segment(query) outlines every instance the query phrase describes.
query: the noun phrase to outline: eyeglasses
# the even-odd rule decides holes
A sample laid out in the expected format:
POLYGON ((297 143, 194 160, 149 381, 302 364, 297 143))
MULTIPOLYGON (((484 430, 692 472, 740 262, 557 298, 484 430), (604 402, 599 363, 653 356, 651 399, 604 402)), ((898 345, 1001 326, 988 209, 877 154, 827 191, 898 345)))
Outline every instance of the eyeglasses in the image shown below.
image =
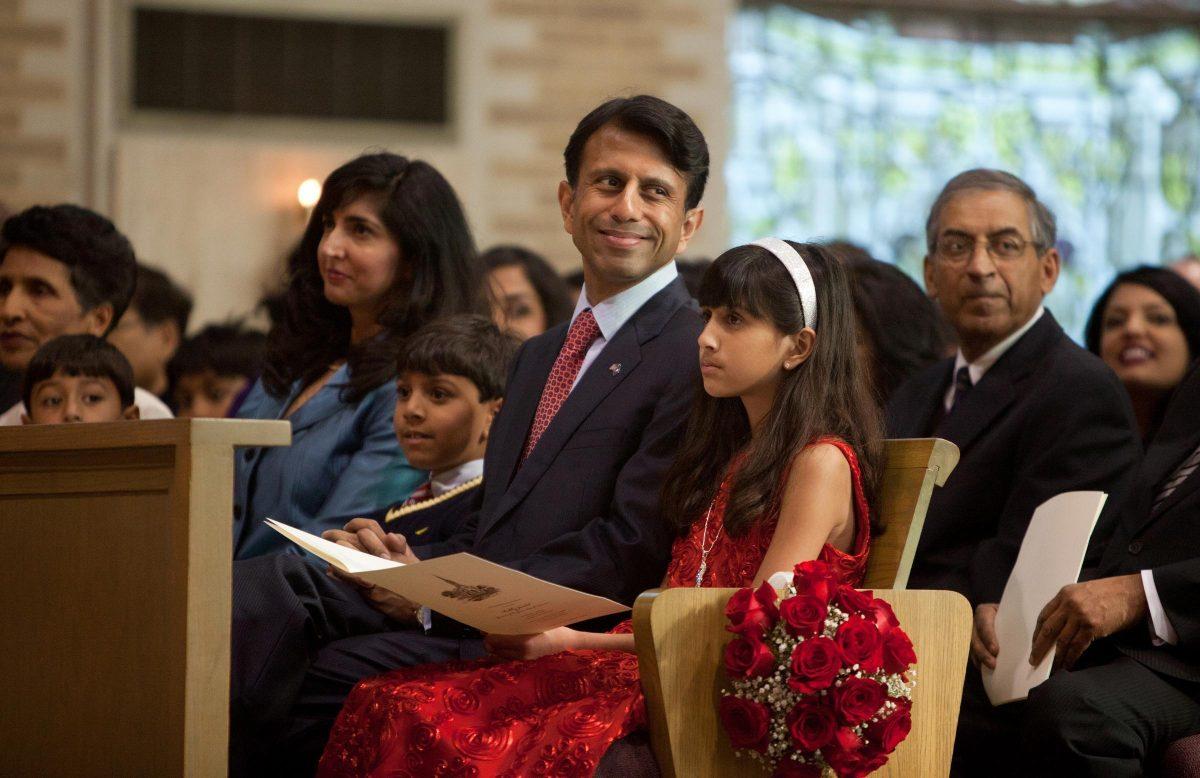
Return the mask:
MULTIPOLYGON (((962 235, 951 234, 940 237, 935 245, 935 254, 942 260, 951 264, 965 263, 973 253, 979 240, 962 235)), ((983 238, 990 256, 995 260, 1013 260, 1023 256, 1027 247, 1032 245, 1036 248, 1038 244, 1026 240, 1018 235, 1005 233, 1000 235, 983 238)))

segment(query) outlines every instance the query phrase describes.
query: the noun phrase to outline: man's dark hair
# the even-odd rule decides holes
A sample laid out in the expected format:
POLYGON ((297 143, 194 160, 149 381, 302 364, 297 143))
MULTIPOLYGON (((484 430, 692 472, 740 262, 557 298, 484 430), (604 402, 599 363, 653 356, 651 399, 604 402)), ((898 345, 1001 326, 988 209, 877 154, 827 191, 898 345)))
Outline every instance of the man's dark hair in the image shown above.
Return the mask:
POLYGON ((503 331, 488 318, 477 315, 456 315, 435 320, 419 329, 406 343, 397 360, 397 375, 410 371, 429 375, 446 374, 463 376, 473 382, 479 391, 481 402, 504 397, 506 380, 520 342, 513 336, 503 331))
POLYGON ((704 136, 688 114, 670 103, 651 95, 639 95, 633 97, 612 99, 597 107, 581 120, 572 134, 564 151, 565 174, 568 184, 573 188, 577 186, 584 148, 590 137, 605 125, 612 124, 623 130, 647 137, 655 142, 674 168, 679 171, 687 183, 685 210, 693 209, 701 202, 709 171, 709 153, 704 136))
POLYGON ((567 320, 571 317, 574 307, 567 284, 554 270, 542 256, 526 248, 514 245, 500 245, 492 248, 481 254, 481 259, 489 271, 499 268, 514 266, 521 268, 538 296, 546 315, 547 328, 567 320))
POLYGON ((265 334, 245 327, 242 323, 235 321, 222 324, 208 325, 195 335, 184 340, 167 365, 167 373, 170 387, 174 387, 180 378, 210 371, 219 376, 243 376, 254 382, 260 375, 267 338, 265 334))
POLYGON ((60 372, 72 377, 79 376, 111 379, 118 392, 122 409, 128 408, 134 404, 134 383, 132 367, 124 355, 116 348, 103 339, 89 334, 62 335, 43 344, 32 357, 23 379, 22 396, 27 412, 31 407, 33 391, 38 383, 48 380, 60 372))
POLYGON ((51 206, 34 206, 8 218, 0 229, 0 265, 11 247, 20 246, 42 253, 70 267, 70 280, 81 307, 86 313, 107 302, 112 305, 113 315, 109 330, 116 324, 128 306, 135 288, 136 262, 134 251, 128 239, 106 218, 88 209, 68 204, 51 206))
POLYGON ((167 321, 175 321, 181 336, 186 333, 188 322, 193 305, 192 297, 168 276, 160 270, 139 264, 137 270, 135 291, 129 307, 136 310, 144 322, 149 325, 157 325, 167 321))

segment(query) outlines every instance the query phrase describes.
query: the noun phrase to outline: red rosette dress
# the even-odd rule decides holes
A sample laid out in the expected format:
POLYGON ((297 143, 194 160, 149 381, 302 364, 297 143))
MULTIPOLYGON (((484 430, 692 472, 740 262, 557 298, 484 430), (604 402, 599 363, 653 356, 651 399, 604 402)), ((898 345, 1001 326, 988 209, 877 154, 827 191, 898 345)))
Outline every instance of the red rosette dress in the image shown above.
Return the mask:
MULTIPOLYGON (((450 662, 404 668, 360 682, 348 697, 333 728, 318 769, 321 776, 459 776, 509 778, 523 776, 590 777, 610 744, 646 723, 636 655, 625 651, 571 650, 524 661, 484 660, 450 662)), ((723 531, 713 544, 702 586, 741 587, 751 585, 772 538, 778 516, 754 525, 746 535, 730 539, 723 531)), ((829 438, 845 455, 851 469, 857 529, 852 554, 824 545, 818 558, 834 566, 844 581, 854 585, 862 580, 869 544, 869 516, 857 457, 847 442, 829 438)), ((675 542, 668 571, 668 586, 692 587, 701 562, 702 520, 675 542)), ((712 519, 723 519, 730 478, 727 474, 714 501, 712 519)), ((612 632, 631 632, 628 620, 612 632)))

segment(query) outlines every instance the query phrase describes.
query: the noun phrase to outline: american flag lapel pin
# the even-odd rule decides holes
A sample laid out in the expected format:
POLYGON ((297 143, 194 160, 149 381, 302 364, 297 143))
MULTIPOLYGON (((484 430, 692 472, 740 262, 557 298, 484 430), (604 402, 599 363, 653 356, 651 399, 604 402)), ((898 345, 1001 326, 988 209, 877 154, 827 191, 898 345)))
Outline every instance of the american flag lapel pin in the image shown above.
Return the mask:
POLYGON ((615 376, 619 374, 621 369, 621 363, 613 363, 608 368, 611 374, 615 376))

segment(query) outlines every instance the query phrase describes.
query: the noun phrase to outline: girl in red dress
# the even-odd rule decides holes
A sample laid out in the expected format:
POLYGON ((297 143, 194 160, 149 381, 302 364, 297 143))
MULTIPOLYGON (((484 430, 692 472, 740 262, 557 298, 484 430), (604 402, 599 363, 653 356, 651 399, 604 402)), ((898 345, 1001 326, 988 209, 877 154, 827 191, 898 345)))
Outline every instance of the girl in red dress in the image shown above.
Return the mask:
MULTIPOLYGON (((882 445, 879 416, 856 357, 853 309, 844 272, 835 256, 821 246, 768 239, 726 251, 705 273, 698 296, 706 326, 698 340, 703 387, 663 493, 663 514, 678 523, 679 534, 663 586, 753 586, 801 561, 817 558, 833 563, 847 582, 860 582, 868 550, 872 499, 878 480, 882 445)), ((360 683, 345 702, 319 765, 321 775, 456 776, 590 776, 611 743, 644 724, 644 705, 629 621, 605 634, 563 628, 535 635, 487 637, 486 645, 495 658, 405 668, 360 683)))

